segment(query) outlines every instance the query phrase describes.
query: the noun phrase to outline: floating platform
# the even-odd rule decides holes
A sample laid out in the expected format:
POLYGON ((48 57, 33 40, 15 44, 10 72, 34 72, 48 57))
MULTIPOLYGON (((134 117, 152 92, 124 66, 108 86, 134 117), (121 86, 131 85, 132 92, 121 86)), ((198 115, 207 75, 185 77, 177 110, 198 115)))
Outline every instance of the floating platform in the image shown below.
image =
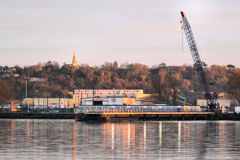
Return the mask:
POLYGON ((214 114, 213 112, 133 112, 129 113, 123 112, 106 112, 100 113, 92 112, 88 112, 86 113, 82 113, 82 114, 79 118, 79 120, 86 121, 92 120, 95 121, 99 120, 102 121, 134 121, 157 120, 208 120, 212 118, 214 114))
POLYGON ((176 120, 240 120, 240 115, 234 114, 225 114, 210 112, 199 106, 162 106, 158 105, 150 106, 119 106, 79 106, 79 115, 78 120, 81 121, 147 121, 176 120))
POLYGON ((0 112, 0 118, 3 119, 76 119, 80 121, 91 122, 97 122, 118 121, 116 122, 123 121, 151 121, 172 120, 240 120, 240 114, 215 114, 212 112, 151 112, 143 113, 145 112, 139 113, 120 113, 110 112, 100 113, 92 112, 75 114, 77 113, 41 113, 33 112, 35 113, 27 112, 0 112))

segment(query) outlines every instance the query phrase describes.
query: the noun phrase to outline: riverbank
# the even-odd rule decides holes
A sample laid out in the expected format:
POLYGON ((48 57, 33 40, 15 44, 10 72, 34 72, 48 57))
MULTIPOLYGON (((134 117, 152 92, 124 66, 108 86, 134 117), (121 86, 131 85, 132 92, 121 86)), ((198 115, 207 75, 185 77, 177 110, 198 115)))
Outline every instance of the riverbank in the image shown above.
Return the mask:
POLYGON ((78 114, 72 113, 45 113, 39 112, 41 113, 37 112, 3 112, 1 113, 0 111, 0 119, 73 119, 77 118, 78 114))

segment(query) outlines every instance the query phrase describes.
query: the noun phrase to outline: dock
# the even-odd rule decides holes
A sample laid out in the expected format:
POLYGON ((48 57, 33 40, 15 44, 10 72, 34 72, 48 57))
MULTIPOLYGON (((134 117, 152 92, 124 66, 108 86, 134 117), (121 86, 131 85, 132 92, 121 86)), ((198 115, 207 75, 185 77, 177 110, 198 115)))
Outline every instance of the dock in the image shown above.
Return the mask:
POLYGON ((0 112, 0 119, 74 119, 79 116, 77 115, 79 114, 71 113, 52 113, 36 112, 0 112))
POLYGON ((228 113, 217 114, 212 112, 190 111, 167 111, 145 110, 123 109, 119 110, 115 109, 105 109, 101 110, 91 109, 87 109, 82 112, 78 113, 69 112, 67 113, 61 112, 57 113, 43 112, 0 112, 0 119, 76 119, 79 121, 87 122, 91 121, 96 122, 108 122, 108 121, 112 122, 117 121, 115 122, 128 121, 152 121, 175 120, 240 120, 240 114, 228 113))
POLYGON ((82 112, 80 118, 79 116, 79 120, 86 121, 90 120, 111 121, 136 121, 157 120, 210 120, 214 116, 213 112, 192 111, 185 112, 183 111, 165 111, 151 110, 143 109, 145 110, 127 109, 87 109, 82 112))

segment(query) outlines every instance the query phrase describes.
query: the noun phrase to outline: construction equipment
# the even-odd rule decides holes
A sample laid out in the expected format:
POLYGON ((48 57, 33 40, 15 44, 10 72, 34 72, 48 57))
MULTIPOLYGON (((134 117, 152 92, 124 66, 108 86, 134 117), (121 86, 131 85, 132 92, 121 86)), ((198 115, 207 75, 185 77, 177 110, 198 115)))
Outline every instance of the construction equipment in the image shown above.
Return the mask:
POLYGON ((201 88, 204 93, 204 96, 207 101, 208 107, 209 110, 210 108, 210 111, 214 111, 216 108, 216 101, 218 97, 218 94, 216 93, 211 93, 209 86, 209 84, 207 80, 205 71, 204 70, 204 63, 201 61, 194 37, 189 23, 184 12, 182 11, 181 10, 182 22, 182 29, 184 30, 192 56, 194 63, 194 67, 196 71, 200 82, 201 88))

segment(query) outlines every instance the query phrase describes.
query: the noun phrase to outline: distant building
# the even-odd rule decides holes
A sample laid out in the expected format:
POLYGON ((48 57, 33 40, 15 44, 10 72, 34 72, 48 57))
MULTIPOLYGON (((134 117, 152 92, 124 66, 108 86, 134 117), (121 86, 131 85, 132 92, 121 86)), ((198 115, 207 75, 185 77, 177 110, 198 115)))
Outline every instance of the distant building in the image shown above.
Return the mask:
POLYGON ((76 89, 75 91, 74 89, 73 99, 74 101, 76 106, 79 105, 126 105, 135 105, 148 104, 150 103, 146 101, 143 99, 152 95, 148 94, 144 94, 143 90, 141 89, 93 89, 76 89))
POLYGON ((73 67, 77 69, 79 68, 79 66, 77 62, 76 54, 75 52, 73 56, 72 67, 73 67))
POLYGON ((108 97, 103 97, 87 98, 83 98, 82 101, 81 105, 126 105, 124 106, 131 105, 152 105, 152 103, 146 103, 146 101, 144 100, 137 99, 133 97, 114 97, 110 96, 108 97))
MULTIPOLYGON (((219 106, 230 107, 230 103, 231 103, 230 99, 218 99, 217 102, 217 104, 221 105, 219 106)), ((197 105, 200 106, 207 106, 207 101, 204 99, 197 99, 197 105)))
POLYGON ((24 98, 22 102, 23 106, 24 105, 30 104, 28 105, 35 108, 43 108, 47 107, 54 108, 71 108, 76 107, 75 104, 74 100, 69 98, 24 98))
POLYGON ((82 105, 123 105, 123 98, 121 97, 96 97, 94 98, 86 98, 82 99, 82 105))
POLYGON ((73 96, 75 99, 80 98, 89 98, 94 96, 95 97, 103 97, 112 96, 129 97, 142 98, 150 94, 144 94, 143 90, 141 89, 76 89, 74 90, 74 94, 73 96))

